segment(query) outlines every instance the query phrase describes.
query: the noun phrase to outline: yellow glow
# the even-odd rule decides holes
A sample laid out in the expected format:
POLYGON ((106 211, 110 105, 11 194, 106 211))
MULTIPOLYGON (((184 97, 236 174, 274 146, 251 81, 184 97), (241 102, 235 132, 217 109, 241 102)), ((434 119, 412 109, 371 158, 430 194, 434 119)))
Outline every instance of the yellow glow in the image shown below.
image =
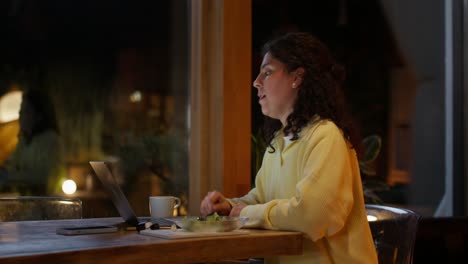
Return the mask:
POLYGON ((371 215, 367 215, 367 219, 369 222, 376 221, 378 220, 376 216, 371 215))
POLYGON ((138 91, 134 91, 130 96, 130 101, 133 103, 137 103, 141 101, 142 99, 142 94, 141 92, 137 90, 138 91))
POLYGON ((22 99, 22 92, 20 91, 13 91, 6 94, 0 98, 0 123, 5 123, 13 121, 18 119, 19 117, 19 112, 22 99))
POLYGON ((75 193, 77 188, 76 183, 72 180, 65 180, 62 185, 62 189, 65 194, 71 194, 75 193))

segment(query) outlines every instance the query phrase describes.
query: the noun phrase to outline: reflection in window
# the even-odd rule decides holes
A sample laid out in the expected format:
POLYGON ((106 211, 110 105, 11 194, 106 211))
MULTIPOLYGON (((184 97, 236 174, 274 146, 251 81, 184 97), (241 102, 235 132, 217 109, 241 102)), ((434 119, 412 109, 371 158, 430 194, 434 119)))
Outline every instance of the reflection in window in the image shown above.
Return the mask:
MULTIPOLYGON (((113 169, 137 214, 148 215, 148 195, 177 195, 184 201, 179 213, 183 214, 187 204, 188 174, 187 141, 188 137, 187 118, 188 97, 187 64, 188 53, 186 1, 137 1, 123 0, 101 1, 84 0, 76 1, 31 0, 15 1, 2 1, 0 11, 1 27, 6 36, 0 44, 0 96, 14 89, 25 91, 37 90, 46 94, 55 113, 55 120, 60 141, 60 153, 46 147, 34 151, 26 158, 36 160, 40 157, 58 156, 52 163, 60 163, 64 170, 44 176, 37 176, 35 167, 28 168, 32 178, 41 178, 42 188, 29 188, 34 184, 33 180, 21 180, 15 184, 7 165, 13 154, 0 149, 0 164, 2 168, 0 186, 3 195, 65 195, 61 185, 65 180, 72 180, 78 187, 72 195, 83 200, 83 217, 95 217, 117 215, 115 208, 88 164, 88 160, 109 160, 113 165, 113 169), (47 184, 52 184, 55 188, 47 188, 47 184)), ((1 143, 17 141, 17 133, 2 134, 12 122, 21 127, 17 120, 0 125, 1 143)))

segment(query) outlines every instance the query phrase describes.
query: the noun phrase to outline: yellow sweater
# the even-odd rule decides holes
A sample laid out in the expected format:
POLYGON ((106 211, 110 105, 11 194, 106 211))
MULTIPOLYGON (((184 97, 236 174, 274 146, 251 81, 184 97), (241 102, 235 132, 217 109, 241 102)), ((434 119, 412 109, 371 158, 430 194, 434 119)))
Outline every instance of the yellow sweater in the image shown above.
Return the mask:
POLYGON ((305 237, 304 244, 304 253, 300 256, 284 256, 266 259, 266 263, 377 263, 377 257, 366 215, 364 199, 358 163, 355 151, 350 147, 339 129, 334 123, 324 120, 320 120, 311 123, 301 131, 298 140, 294 141, 284 148, 284 138, 279 134, 273 141, 274 153, 265 152, 262 165, 256 177, 256 187, 243 197, 229 200, 233 203, 242 202, 248 205, 241 212, 241 216, 249 217, 249 221, 246 227, 257 227, 278 230, 290 230, 303 232, 305 237))

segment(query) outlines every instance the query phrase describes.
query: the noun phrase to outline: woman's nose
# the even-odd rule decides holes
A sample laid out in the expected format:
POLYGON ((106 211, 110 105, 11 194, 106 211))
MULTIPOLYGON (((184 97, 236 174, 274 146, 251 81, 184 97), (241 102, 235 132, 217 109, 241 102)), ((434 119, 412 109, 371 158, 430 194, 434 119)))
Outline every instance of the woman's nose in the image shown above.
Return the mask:
POLYGON ((257 78, 254 80, 253 85, 255 88, 260 89, 261 88, 261 84, 259 80, 258 75, 257 78))

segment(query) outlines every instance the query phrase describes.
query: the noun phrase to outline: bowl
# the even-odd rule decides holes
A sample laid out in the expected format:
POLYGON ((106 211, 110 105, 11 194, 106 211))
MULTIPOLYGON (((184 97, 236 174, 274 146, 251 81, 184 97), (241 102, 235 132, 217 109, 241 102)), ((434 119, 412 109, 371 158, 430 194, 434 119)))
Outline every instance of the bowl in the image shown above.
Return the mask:
POLYGON ((188 231, 195 232, 228 232, 233 231, 239 229, 244 226, 248 219, 247 217, 239 217, 221 216, 214 220, 207 220, 203 218, 199 217, 186 217, 176 220, 175 221, 177 225, 184 229, 188 231))

